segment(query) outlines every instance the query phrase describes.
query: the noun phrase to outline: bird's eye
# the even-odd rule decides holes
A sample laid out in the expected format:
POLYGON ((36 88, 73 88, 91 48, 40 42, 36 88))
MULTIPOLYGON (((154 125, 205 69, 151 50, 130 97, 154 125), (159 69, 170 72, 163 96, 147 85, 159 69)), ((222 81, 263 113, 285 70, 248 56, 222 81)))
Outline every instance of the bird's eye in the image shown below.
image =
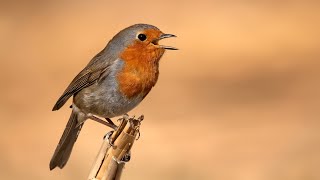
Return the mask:
POLYGON ((139 40, 143 41, 147 39, 147 36, 144 34, 139 34, 138 37, 139 40))

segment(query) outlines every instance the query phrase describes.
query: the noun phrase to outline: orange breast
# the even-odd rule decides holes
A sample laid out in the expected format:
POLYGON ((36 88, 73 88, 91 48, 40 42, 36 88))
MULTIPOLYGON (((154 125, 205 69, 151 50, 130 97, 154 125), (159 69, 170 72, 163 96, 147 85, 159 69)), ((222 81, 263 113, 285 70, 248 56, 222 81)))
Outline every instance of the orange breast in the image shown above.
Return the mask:
POLYGON ((119 84, 120 91, 128 98, 132 98, 140 95, 145 96, 157 82, 159 72, 158 68, 160 59, 165 50, 157 48, 154 46, 145 46, 142 44, 136 43, 126 48, 126 50, 120 55, 121 59, 125 61, 122 71, 118 73, 117 77, 119 84))

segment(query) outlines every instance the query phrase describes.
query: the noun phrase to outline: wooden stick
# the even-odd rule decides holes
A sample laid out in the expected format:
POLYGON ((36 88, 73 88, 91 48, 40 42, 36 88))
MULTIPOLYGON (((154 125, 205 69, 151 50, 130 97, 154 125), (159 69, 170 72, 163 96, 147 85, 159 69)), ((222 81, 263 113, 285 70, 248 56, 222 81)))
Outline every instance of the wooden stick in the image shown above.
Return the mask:
POLYGON ((143 115, 136 119, 134 117, 130 118, 126 114, 123 118, 119 119, 121 122, 118 128, 115 132, 112 131, 107 134, 106 135, 102 144, 100 150, 90 171, 88 179, 91 180, 119 180, 121 176, 122 170, 125 164, 125 162, 130 161, 125 158, 130 156, 130 150, 136 138, 139 133, 140 124, 143 119, 143 115))

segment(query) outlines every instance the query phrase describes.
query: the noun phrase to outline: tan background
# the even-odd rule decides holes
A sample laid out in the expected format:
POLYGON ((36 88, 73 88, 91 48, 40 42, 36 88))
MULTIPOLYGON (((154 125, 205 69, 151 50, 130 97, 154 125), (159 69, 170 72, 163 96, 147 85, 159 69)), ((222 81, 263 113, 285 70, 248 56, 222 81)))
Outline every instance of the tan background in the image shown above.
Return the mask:
POLYGON ((48 180, 85 179, 101 143, 102 137, 109 129, 91 121, 86 123, 76 144, 70 160, 63 170, 49 171, 49 161, 69 116, 70 109, 66 106, 57 112, 51 112, 52 106, 72 79, 107 42, 118 31, 130 25, 141 22, 156 25, 164 32, 176 34, 179 38, 167 40, 161 43, 178 47, 182 50, 167 52, 161 61, 160 78, 157 85, 146 99, 131 114, 144 114, 146 118, 142 127, 142 136, 133 149, 132 160, 126 167, 123 178, 132 180, 139 179, 172 180, 176 179, 263 180, 320 180, 320 174, 320 18, 320 4, 315 1, 245 1, 205 0, 189 1, 136 1, 111 3, 106 0, 96 1, 0 1, 0 80, 1 84, 0 97, 0 179, 44 179, 48 180))

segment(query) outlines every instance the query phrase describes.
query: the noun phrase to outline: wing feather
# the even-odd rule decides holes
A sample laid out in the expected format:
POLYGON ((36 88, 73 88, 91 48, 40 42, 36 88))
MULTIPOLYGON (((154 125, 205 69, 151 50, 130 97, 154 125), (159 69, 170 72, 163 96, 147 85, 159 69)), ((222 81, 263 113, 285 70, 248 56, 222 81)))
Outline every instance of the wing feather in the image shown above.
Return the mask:
POLYGON ((54 111, 59 109, 65 104, 68 99, 76 93, 89 86, 90 86, 95 83, 101 78, 103 78, 100 76, 107 76, 109 73, 109 68, 110 66, 113 61, 103 60, 100 55, 102 54, 100 53, 95 57, 94 57, 90 62, 73 80, 61 96, 57 101, 52 110, 54 111))

